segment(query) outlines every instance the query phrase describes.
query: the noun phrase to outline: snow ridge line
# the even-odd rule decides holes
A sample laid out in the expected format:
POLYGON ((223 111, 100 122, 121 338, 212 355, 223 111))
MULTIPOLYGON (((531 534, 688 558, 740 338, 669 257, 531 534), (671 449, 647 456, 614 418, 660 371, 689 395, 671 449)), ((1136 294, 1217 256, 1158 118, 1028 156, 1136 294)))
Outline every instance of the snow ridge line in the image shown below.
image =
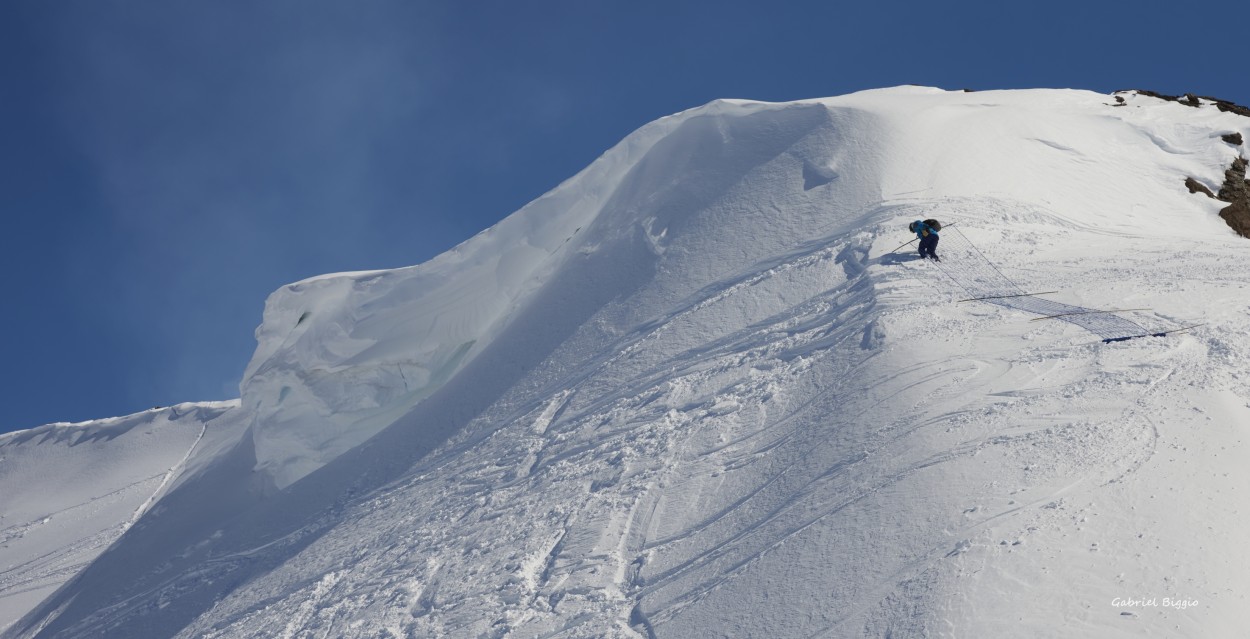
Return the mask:
POLYGON ((209 420, 202 422, 201 431, 183 457, 166 472, 160 483, 150 496, 141 504, 122 527, 123 534, 139 520, 151 507, 180 470, 184 467, 206 434, 209 420))

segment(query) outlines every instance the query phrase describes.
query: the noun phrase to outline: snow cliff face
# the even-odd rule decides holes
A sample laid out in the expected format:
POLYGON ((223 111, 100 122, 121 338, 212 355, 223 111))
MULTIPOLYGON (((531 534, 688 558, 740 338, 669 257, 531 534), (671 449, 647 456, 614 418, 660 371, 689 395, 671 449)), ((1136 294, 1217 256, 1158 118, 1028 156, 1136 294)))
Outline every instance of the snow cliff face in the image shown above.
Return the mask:
POLYGON ((436 389, 489 344, 524 302, 577 254, 642 238, 650 251, 626 257, 620 271, 663 263, 668 271, 695 280, 683 292, 834 229, 839 221, 900 192, 919 197, 972 192, 1028 202, 1052 202, 1061 198, 1055 187, 1080 196, 1061 209, 1128 210, 1130 224, 1168 228, 1174 208, 1154 205, 1157 196, 1179 208, 1195 208, 1175 182, 1189 175, 1216 176, 1213 165, 1235 156, 1227 145, 1209 143, 1217 122, 1237 119, 1216 110, 1166 123, 1132 108, 1123 113, 1097 109, 1074 123, 1072 107, 1089 102, 1089 95, 1053 93, 1049 100, 1035 101, 1022 94, 995 109, 979 108, 983 94, 965 100, 937 99, 929 89, 900 89, 887 100, 859 97, 774 106, 726 100, 645 126, 577 177, 475 238, 422 266, 398 270, 330 275, 286 286, 270 298, 257 338, 259 345, 241 386, 245 405, 256 417, 255 441, 259 462, 281 489, 375 434, 436 389), (786 195, 784 201, 762 205, 752 198, 768 191, 786 195), (739 232, 755 236, 762 242, 744 253, 739 232), (1197 153, 1175 147, 1188 133, 1197 153), (681 251, 660 260, 664 248, 676 241, 681 251), (1021 139, 1025 145, 1001 143, 1005 139, 1021 139), (1135 162, 1155 169, 1134 171, 1135 162), (750 187, 750 196, 732 193, 750 187))
MULTIPOLYGON (((391 271, 330 275, 286 286, 270 297, 257 337, 259 346, 242 382, 243 404, 256 415, 255 441, 259 464, 283 488, 378 432, 440 386, 491 343, 526 301, 570 263, 597 251, 613 257, 608 269, 623 273, 654 268, 666 246, 677 239, 728 242, 728 252, 738 252, 733 238, 710 233, 711 225, 782 225, 754 255, 781 249, 807 229, 822 226, 811 202, 802 202, 808 219, 786 223, 760 210, 743 219, 721 219, 689 214, 689 207, 705 208, 746 174, 784 154, 791 165, 801 162, 806 185, 833 181, 841 155, 803 159, 803 151, 787 147, 810 136, 821 137, 821 127, 838 118, 847 126, 866 114, 814 104, 792 106, 781 112, 758 104, 725 101, 659 121, 643 128, 573 179, 468 242, 422 266, 391 271), (708 163, 718 170, 691 183, 679 176, 706 172, 708 163), (699 226, 697 233, 682 232, 687 224, 699 226)), ((875 195, 869 174, 849 176, 866 182, 842 188, 851 207, 875 195)), ((705 254, 695 268, 726 268, 724 255, 705 254)), ((855 159, 852 168, 862 172, 864 159, 855 159)), ((687 275, 703 279, 707 272, 687 275)), ((681 274, 680 262, 670 269, 681 274)))
POLYGON ((454 637, 1139 636, 1144 632, 1215 636, 1246 625, 1245 548, 1236 541, 1248 517, 1232 504, 1246 483, 1250 324, 1246 317, 1247 246, 1217 216, 1222 204, 1184 188, 1187 176, 1214 189, 1242 149, 1224 137, 1250 134, 1250 118, 1131 94, 1112 97, 1079 91, 950 92, 909 87, 785 104, 721 101, 648 124, 557 189, 442 257, 411 269, 326 276, 287 286, 270 297, 232 421, 249 429, 235 441, 224 437, 103 555, 11 629, 9 636, 450 636, 454 637), (1124 311, 1153 330, 1206 321, 1192 333, 1106 345, 1073 327, 990 306, 958 303, 960 289, 933 266, 890 251, 909 239, 907 221, 936 216, 1017 281, 1081 306, 1124 311))

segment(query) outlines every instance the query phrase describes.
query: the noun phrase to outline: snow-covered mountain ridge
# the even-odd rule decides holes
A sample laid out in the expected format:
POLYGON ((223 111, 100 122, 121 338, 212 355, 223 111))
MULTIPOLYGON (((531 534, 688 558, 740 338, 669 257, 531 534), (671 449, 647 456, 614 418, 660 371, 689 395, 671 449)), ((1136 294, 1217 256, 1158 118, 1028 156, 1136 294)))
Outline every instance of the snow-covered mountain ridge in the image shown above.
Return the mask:
POLYGON ((0 436, 0 558, 0 624, 8 625, 37 604, 98 555, 203 461, 213 457, 213 443, 238 438, 240 430, 229 434, 224 417, 238 402, 215 402, 155 409, 126 417, 75 424, 54 424, 0 436), (214 433, 208 433, 208 423, 214 423, 214 433))
MULTIPOLYGON (((200 432, 212 445, 180 440, 150 462, 164 469, 162 483, 108 550, 10 629, 6 636, 656 636, 1229 636, 1245 624, 1246 551, 1235 540, 1247 517, 1235 504, 1246 480, 1247 250, 1218 214, 1226 203, 1188 192, 1186 177, 1218 192, 1250 132, 1250 119, 1209 104, 1195 108, 1145 95, 1042 90, 963 93, 904 87, 786 104, 720 101, 648 124, 555 190, 441 257, 414 268, 319 277, 282 288, 270 297, 238 405, 219 406, 200 432), (906 223, 925 216, 951 223, 1014 280, 1083 307, 1118 308, 1150 328, 1206 322, 1191 334, 1106 345, 1080 330, 997 307, 957 303, 961 291, 937 269, 889 251, 907 240, 906 223)), ((3 503, 5 522, 39 515, 3 503)))

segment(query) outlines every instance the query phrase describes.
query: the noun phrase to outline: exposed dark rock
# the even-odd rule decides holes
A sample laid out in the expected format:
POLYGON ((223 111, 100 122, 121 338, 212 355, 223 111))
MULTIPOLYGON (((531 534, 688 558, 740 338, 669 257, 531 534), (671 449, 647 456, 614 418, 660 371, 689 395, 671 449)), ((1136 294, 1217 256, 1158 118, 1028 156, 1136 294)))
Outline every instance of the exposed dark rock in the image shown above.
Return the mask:
POLYGON ((1147 90, 1133 90, 1138 94, 1178 103, 1193 107, 1200 107, 1200 102, 1191 94, 1186 94, 1182 96, 1169 95, 1147 90))
MULTIPOLYGON (((1230 204, 1218 213, 1234 231, 1246 238, 1250 238, 1250 180, 1246 180, 1247 160, 1239 156, 1225 173, 1225 180, 1215 198, 1230 204)), ((1204 100, 1213 103, 1222 112, 1230 112, 1250 118, 1250 109, 1225 100, 1187 93, 1182 96, 1173 96, 1146 90, 1134 90, 1137 94, 1175 102, 1193 107, 1201 107, 1204 100)), ((1189 176, 1184 182, 1191 194, 1200 192, 1212 197, 1211 189, 1189 176)), ((1240 131, 1220 136, 1222 140, 1230 144, 1241 146, 1244 141, 1240 131)))
POLYGON ((1199 192, 1204 193, 1209 197, 1214 199, 1215 195, 1209 188, 1202 184, 1192 177, 1186 177, 1185 184, 1191 194, 1199 192))
POLYGON ((1228 101, 1210 97, 1202 96, 1203 99, 1209 100, 1215 102, 1215 106, 1222 112, 1230 112, 1250 118, 1250 107, 1239 105, 1228 101))
POLYGON ((1136 90, 1131 90, 1117 91, 1117 93, 1122 92, 1128 92, 1130 91, 1144 96, 1153 97, 1169 101, 1175 101, 1179 100, 1179 96, 1174 96, 1160 93, 1148 90, 1134 89, 1136 90))
POLYGON ((1208 96, 1196 96, 1191 93, 1187 93, 1182 96, 1175 96, 1141 89, 1132 91, 1138 94, 1174 102, 1197 108, 1202 105, 1201 100, 1212 102, 1222 112, 1229 112, 1244 116, 1250 117, 1250 108, 1225 100, 1208 96))
POLYGON ((1225 180, 1218 194, 1218 199, 1228 202, 1235 202, 1241 199, 1247 199, 1247 191, 1246 178, 1247 160, 1240 157, 1234 160, 1232 165, 1225 173, 1225 180))
POLYGON ((1114 96, 1117 104, 1111 106, 1121 107, 1119 106, 1126 106, 1126 101, 1124 97, 1118 95, 1114 96))
POLYGON ((1235 203, 1220 211, 1220 215, 1232 229, 1244 237, 1250 238, 1250 203, 1244 202, 1235 203))
POLYGON ((1185 184, 1191 194, 1200 192, 1230 204, 1219 212, 1220 217, 1236 232, 1246 238, 1250 238, 1250 181, 1246 177, 1248 163, 1245 158, 1237 157, 1225 174, 1225 179, 1218 193, 1213 195, 1210 189, 1192 177, 1186 178, 1185 184))
POLYGON ((1239 157, 1225 173, 1225 181, 1216 198, 1231 204, 1220 211, 1220 215, 1230 227, 1244 237, 1250 238, 1250 181, 1246 180, 1247 160, 1239 157))

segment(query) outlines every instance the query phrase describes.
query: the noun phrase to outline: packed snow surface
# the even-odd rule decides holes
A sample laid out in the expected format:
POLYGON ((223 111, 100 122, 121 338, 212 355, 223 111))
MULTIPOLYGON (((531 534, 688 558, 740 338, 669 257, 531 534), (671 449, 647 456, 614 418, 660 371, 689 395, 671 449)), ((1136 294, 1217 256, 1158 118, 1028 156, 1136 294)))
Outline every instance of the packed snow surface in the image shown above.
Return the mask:
POLYGON ((1250 118, 1140 95, 1044 90, 968 93, 906 87, 782 104, 722 100, 647 124, 561 186, 448 253, 415 268, 322 276, 287 286, 270 296, 238 404, 198 408, 197 418, 148 413, 92 426, 48 427, 0 438, 4 573, 0 577, 6 637, 1056 637, 1236 636, 1250 625, 1248 528, 1250 325, 1250 246, 1216 215, 1223 204, 1184 188, 1188 176, 1216 190, 1242 147, 1223 140, 1231 132, 1250 137, 1250 118), (1006 279, 1063 306, 1112 311, 1151 332, 1202 324, 1186 332, 1106 344, 1092 332, 1004 305, 969 302, 960 276, 973 253, 1006 279), (907 222, 933 216, 945 224, 942 264, 914 259, 907 222), (99 517, 75 514, 103 498, 99 517))

